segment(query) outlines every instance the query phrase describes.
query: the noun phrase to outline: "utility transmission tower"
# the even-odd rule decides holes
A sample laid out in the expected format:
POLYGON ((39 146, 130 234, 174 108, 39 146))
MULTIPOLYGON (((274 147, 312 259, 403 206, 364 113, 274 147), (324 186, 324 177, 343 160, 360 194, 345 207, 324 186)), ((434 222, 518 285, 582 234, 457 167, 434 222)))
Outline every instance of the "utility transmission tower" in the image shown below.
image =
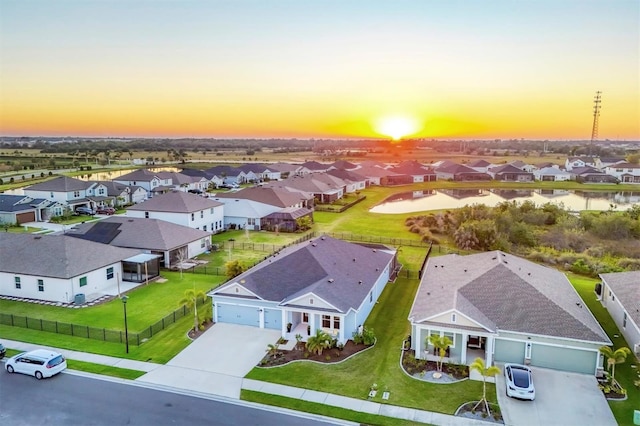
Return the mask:
POLYGON ((591 154, 591 148, 593 144, 598 138, 598 119, 600 114, 601 104, 601 91, 597 91, 594 97, 593 117, 593 121, 591 139, 589 154, 591 154))
POLYGON ((598 119, 600 114, 601 104, 601 91, 597 91, 594 99, 593 118, 593 122, 591 140, 592 142, 598 139, 598 119))

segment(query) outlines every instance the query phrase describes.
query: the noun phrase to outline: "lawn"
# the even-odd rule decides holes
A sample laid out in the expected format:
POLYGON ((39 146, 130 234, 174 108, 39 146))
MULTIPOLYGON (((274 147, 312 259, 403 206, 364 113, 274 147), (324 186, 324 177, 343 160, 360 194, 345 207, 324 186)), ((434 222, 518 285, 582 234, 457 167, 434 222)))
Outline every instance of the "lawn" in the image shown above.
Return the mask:
MULTIPOLYGON (((377 339, 376 346, 340 364, 324 365, 300 362, 269 369, 255 368, 248 374, 247 378, 272 382, 322 391, 366 400, 371 384, 376 383, 381 390, 388 390, 390 394, 389 401, 383 401, 379 395, 372 401, 451 414, 463 403, 480 398, 482 393, 482 383, 469 380, 454 384, 440 385, 423 382, 409 377, 400 369, 400 359, 402 342, 409 332, 409 323, 407 319, 418 284, 417 280, 398 279, 395 283, 388 284, 364 326, 374 329, 377 339)), ((490 383, 487 393, 495 403, 495 386, 490 383)))
MULTIPOLYGON (((640 408, 640 390, 634 386, 633 382, 640 378, 640 362, 631 354, 625 363, 617 365, 615 371, 615 377, 619 382, 627 391, 628 400, 622 401, 610 401, 609 404, 616 419, 620 425, 628 424, 633 425, 633 415, 635 410, 640 408), (635 364, 636 368, 632 368, 635 364)), ((621 347, 629 347, 623 336, 608 312, 596 298, 594 291, 595 284, 600 280, 578 276, 570 273, 569 277, 572 284, 591 311, 614 344, 614 349, 621 347)))

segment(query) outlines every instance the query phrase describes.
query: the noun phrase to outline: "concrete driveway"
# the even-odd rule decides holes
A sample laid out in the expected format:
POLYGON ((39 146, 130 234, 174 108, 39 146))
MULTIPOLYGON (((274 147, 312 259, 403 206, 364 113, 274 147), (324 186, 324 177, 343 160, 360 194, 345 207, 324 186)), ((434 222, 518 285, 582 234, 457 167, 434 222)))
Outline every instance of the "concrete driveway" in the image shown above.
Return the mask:
MULTIPOLYGON (((602 393, 597 386, 597 381, 594 376, 564 372, 547 369, 532 367, 534 384, 536 389, 536 399, 532 401, 523 401, 507 397, 504 376, 497 377, 496 388, 498 399, 506 426, 552 426, 556 425, 615 426, 617 423, 602 393)), ((502 371, 504 366, 499 366, 502 371)))
POLYGON ((166 364, 140 377, 138 381, 201 392, 209 393, 232 398, 239 398, 243 378, 266 354, 267 345, 275 343, 280 337, 280 331, 276 330, 261 329, 256 327, 217 323, 166 364))

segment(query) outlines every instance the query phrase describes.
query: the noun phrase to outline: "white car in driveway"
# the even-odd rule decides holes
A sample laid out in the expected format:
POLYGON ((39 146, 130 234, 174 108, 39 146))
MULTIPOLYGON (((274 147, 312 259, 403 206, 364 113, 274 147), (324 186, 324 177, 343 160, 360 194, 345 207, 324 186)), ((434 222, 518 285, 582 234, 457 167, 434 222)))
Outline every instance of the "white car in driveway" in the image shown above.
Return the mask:
POLYGON ((513 398, 524 399, 533 401, 535 398, 535 388, 533 382, 531 369, 524 365, 507 363, 504 368, 504 372, 506 385, 506 395, 513 398))
POLYGON ((55 375, 67 368, 67 364, 65 359, 61 354, 48 350, 38 349, 32 351, 21 353, 7 359, 5 366, 6 370, 10 373, 20 373, 35 376, 38 380, 55 375))

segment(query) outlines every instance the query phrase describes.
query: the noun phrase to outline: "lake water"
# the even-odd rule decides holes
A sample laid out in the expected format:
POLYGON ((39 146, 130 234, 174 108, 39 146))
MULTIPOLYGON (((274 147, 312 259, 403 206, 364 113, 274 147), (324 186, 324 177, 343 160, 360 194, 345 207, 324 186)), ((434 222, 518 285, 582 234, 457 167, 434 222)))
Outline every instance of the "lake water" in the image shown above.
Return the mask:
POLYGON ((565 209, 572 211, 592 210, 601 211, 612 209, 618 211, 623 211, 640 202, 640 192, 614 192, 526 189, 521 190, 483 189, 453 189, 449 190, 429 190, 397 193, 389 197, 380 204, 369 210, 374 213, 393 214, 411 213, 423 211, 453 209, 475 204, 481 204, 492 207, 506 201, 515 201, 519 203, 530 200, 538 206, 548 203, 563 205, 565 209))

